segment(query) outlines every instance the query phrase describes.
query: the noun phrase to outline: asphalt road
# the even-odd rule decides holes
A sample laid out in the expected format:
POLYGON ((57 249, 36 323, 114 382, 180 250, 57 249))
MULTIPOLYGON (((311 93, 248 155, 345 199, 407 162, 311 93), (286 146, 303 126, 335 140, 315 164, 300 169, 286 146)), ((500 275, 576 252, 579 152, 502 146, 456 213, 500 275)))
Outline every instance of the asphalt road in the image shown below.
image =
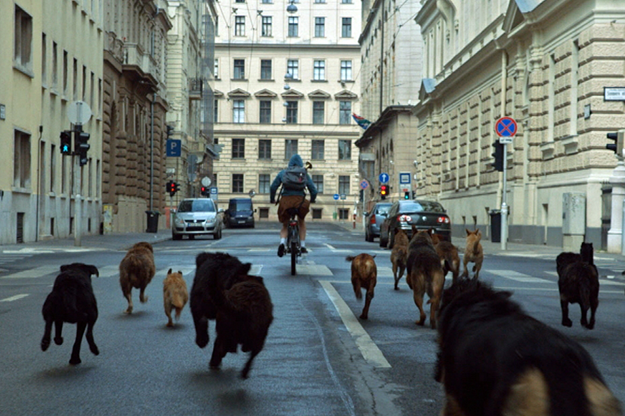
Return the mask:
MULTIPOLYGON (((364 235, 332 224, 315 224, 309 228, 307 243, 310 253, 298 266, 299 276, 291 276, 288 257, 276 258, 278 225, 260 224, 254 229, 225 230, 221 240, 204 239, 154 242, 157 274, 147 290, 148 302, 141 305, 134 290, 135 313, 125 316, 126 303, 120 291, 117 268, 129 243, 122 239, 79 249, 50 243, 25 250, 0 248, 0 375, 0 415, 196 415, 437 415, 444 401, 441 386, 432 379, 436 351, 435 330, 414 325, 419 313, 403 278, 398 291, 394 291, 389 251, 364 241, 364 235), (209 370, 208 363, 214 337, 214 321, 210 324, 211 342, 205 350, 195 346, 193 322, 187 305, 174 329, 166 328, 162 300, 162 284, 167 268, 182 271, 190 290, 193 281, 195 256, 204 251, 225 251, 253 264, 253 272, 262 275, 274 302, 274 318, 264 350, 257 356, 247 381, 238 376, 246 360, 246 353, 227 354, 219 371, 209 370), (52 344, 46 353, 39 349, 44 327, 40 309, 56 276, 59 265, 76 261, 94 264, 100 269, 101 277, 93 280, 100 315, 93 334, 101 355, 92 356, 84 340, 81 352, 82 364, 74 367, 68 364, 76 326, 65 324, 63 346, 52 344), (356 300, 350 282, 350 265, 344 257, 362 252, 376 254, 379 277, 367 322, 357 319, 365 302, 356 300)), ((620 358, 623 347, 623 306, 625 281, 620 280, 621 263, 608 256, 596 255, 602 281, 596 328, 590 332, 579 326, 579 307, 570 307, 573 328, 561 327, 554 250, 529 248, 502 253, 490 246, 480 278, 514 292, 513 296, 530 314, 579 341, 591 353, 608 384, 620 400, 625 401, 625 365, 620 358)))

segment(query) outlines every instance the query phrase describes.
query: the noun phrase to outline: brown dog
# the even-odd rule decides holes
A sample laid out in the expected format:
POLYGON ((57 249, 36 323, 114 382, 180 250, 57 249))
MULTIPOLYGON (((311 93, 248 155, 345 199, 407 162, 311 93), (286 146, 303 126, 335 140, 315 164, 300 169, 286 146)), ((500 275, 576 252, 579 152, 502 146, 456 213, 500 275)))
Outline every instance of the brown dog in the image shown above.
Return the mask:
POLYGON ((121 262, 119 267, 120 273, 120 283, 124 297, 128 300, 128 307, 125 313, 131 314, 133 310, 133 306, 131 292, 133 287, 140 290, 140 302, 145 303, 148 299, 144 294, 145 289, 155 275, 155 268, 152 244, 145 242, 139 242, 131 247, 124 258, 121 262))
POLYGON ((441 264, 442 265, 445 277, 450 272, 452 273, 453 285, 457 282, 460 270, 460 259, 457 247, 450 242, 442 239, 437 234, 431 233, 432 239, 435 249, 441 260, 441 264))
POLYGON ((437 316, 444 285, 444 274, 440 258, 433 246, 431 236, 429 232, 424 230, 418 232, 413 225, 413 234, 409 245, 407 265, 407 282, 409 286, 413 291, 413 297, 416 305, 419 309, 420 313, 420 319, 415 323, 422 326, 426 320, 426 315, 423 309, 423 296, 426 292, 429 296, 430 310, 430 319, 431 327, 435 330, 437 321, 437 316))
POLYGON ((473 269, 474 274, 473 279, 478 279, 484 256, 482 246, 480 242, 482 236, 479 229, 472 231, 466 230, 467 235, 466 239, 466 243, 463 261, 464 265, 464 269, 462 277, 468 277, 469 274, 467 266, 469 262, 475 263, 473 269))
POLYGON ((347 256, 346 261, 351 261, 351 279, 356 298, 361 299, 362 297, 361 288, 366 289, 366 296, 365 305, 360 316, 361 319, 368 319, 368 312, 371 301, 374 296, 374 291, 377 281, 377 267, 374 258, 376 257, 365 253, 362 253, 354 257, 352 256, 347 256))
POLYGON ((175 317, 177 321, 180 317, 181 312, 188 300, 188 292, 185 280, 183 279, 182 272, 178 271, 177 273, 172 272, 172 269, 170 268, 164 281, 163 286, 164 307, 165 313, 168 318, 167 326, 172 328, 173 324, 171 313, 175 308, 175 317))
POLYGON ((392 268, 395 282, 394 287, 395 290, 399 290, 398 284, 403 275, 406 268, 406 265, 408 253, 409 240, 407 234, 403 230, 399 229, 396 234, 391 256, 392 268))

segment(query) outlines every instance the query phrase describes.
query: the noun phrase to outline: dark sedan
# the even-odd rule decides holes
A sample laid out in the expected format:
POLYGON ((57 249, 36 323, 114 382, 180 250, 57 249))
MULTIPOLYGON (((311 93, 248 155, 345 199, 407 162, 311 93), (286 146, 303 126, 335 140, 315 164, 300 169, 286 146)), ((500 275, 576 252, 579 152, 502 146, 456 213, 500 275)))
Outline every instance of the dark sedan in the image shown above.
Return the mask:
POLYGON ((394 203, 391 207, 387 216, 380 227, 380 247, 393 247, 395 232, 399 229, 403 229, 411 238, 413 225, 419 230, 425 230, 433 228, 436 234, 444 236, 447 240, 451 241, 451 221, 445 210, 441 204, 437 202, 424 200, 401 200, 394 203))
POLYGON ((366 241, 373 242, 375 237, 379 237, 380 233, 380 226, 386 217, 390 208, 393 203, 377 202, 370 212, 365 212, 365 237, 366 241))

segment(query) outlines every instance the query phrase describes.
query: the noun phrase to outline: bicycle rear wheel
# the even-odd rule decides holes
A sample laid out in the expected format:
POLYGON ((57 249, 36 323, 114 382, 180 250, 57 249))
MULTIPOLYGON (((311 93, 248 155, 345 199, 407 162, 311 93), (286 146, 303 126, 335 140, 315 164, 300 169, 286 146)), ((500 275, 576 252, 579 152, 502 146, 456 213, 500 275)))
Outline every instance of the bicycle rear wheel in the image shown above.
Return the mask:
POLYGON ((296 267, 298 251, 297 248, 297 243, 295 242, 291 242, 291 275, 296 275, 296 267))

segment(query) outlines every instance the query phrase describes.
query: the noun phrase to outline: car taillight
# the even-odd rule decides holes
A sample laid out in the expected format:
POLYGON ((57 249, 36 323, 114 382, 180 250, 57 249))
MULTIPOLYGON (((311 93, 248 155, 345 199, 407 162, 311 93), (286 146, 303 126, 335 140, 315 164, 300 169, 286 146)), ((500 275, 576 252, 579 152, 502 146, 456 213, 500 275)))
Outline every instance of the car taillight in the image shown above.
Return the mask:
POLYGON ((443 224, 441 223, 447 224, 451 223, 449 217, 444 216, 440 216, 439 218, 438 216, 437 222, 443 224))
POLYGON ((376 224, 376 220, 375 215, 372 215, 370 219, 370 224, 376 224))
POLYGON ((412 220, 412 218, 408 215, 399 215, 397 218, 398 221, 401 222, 411 222, 412 220))

